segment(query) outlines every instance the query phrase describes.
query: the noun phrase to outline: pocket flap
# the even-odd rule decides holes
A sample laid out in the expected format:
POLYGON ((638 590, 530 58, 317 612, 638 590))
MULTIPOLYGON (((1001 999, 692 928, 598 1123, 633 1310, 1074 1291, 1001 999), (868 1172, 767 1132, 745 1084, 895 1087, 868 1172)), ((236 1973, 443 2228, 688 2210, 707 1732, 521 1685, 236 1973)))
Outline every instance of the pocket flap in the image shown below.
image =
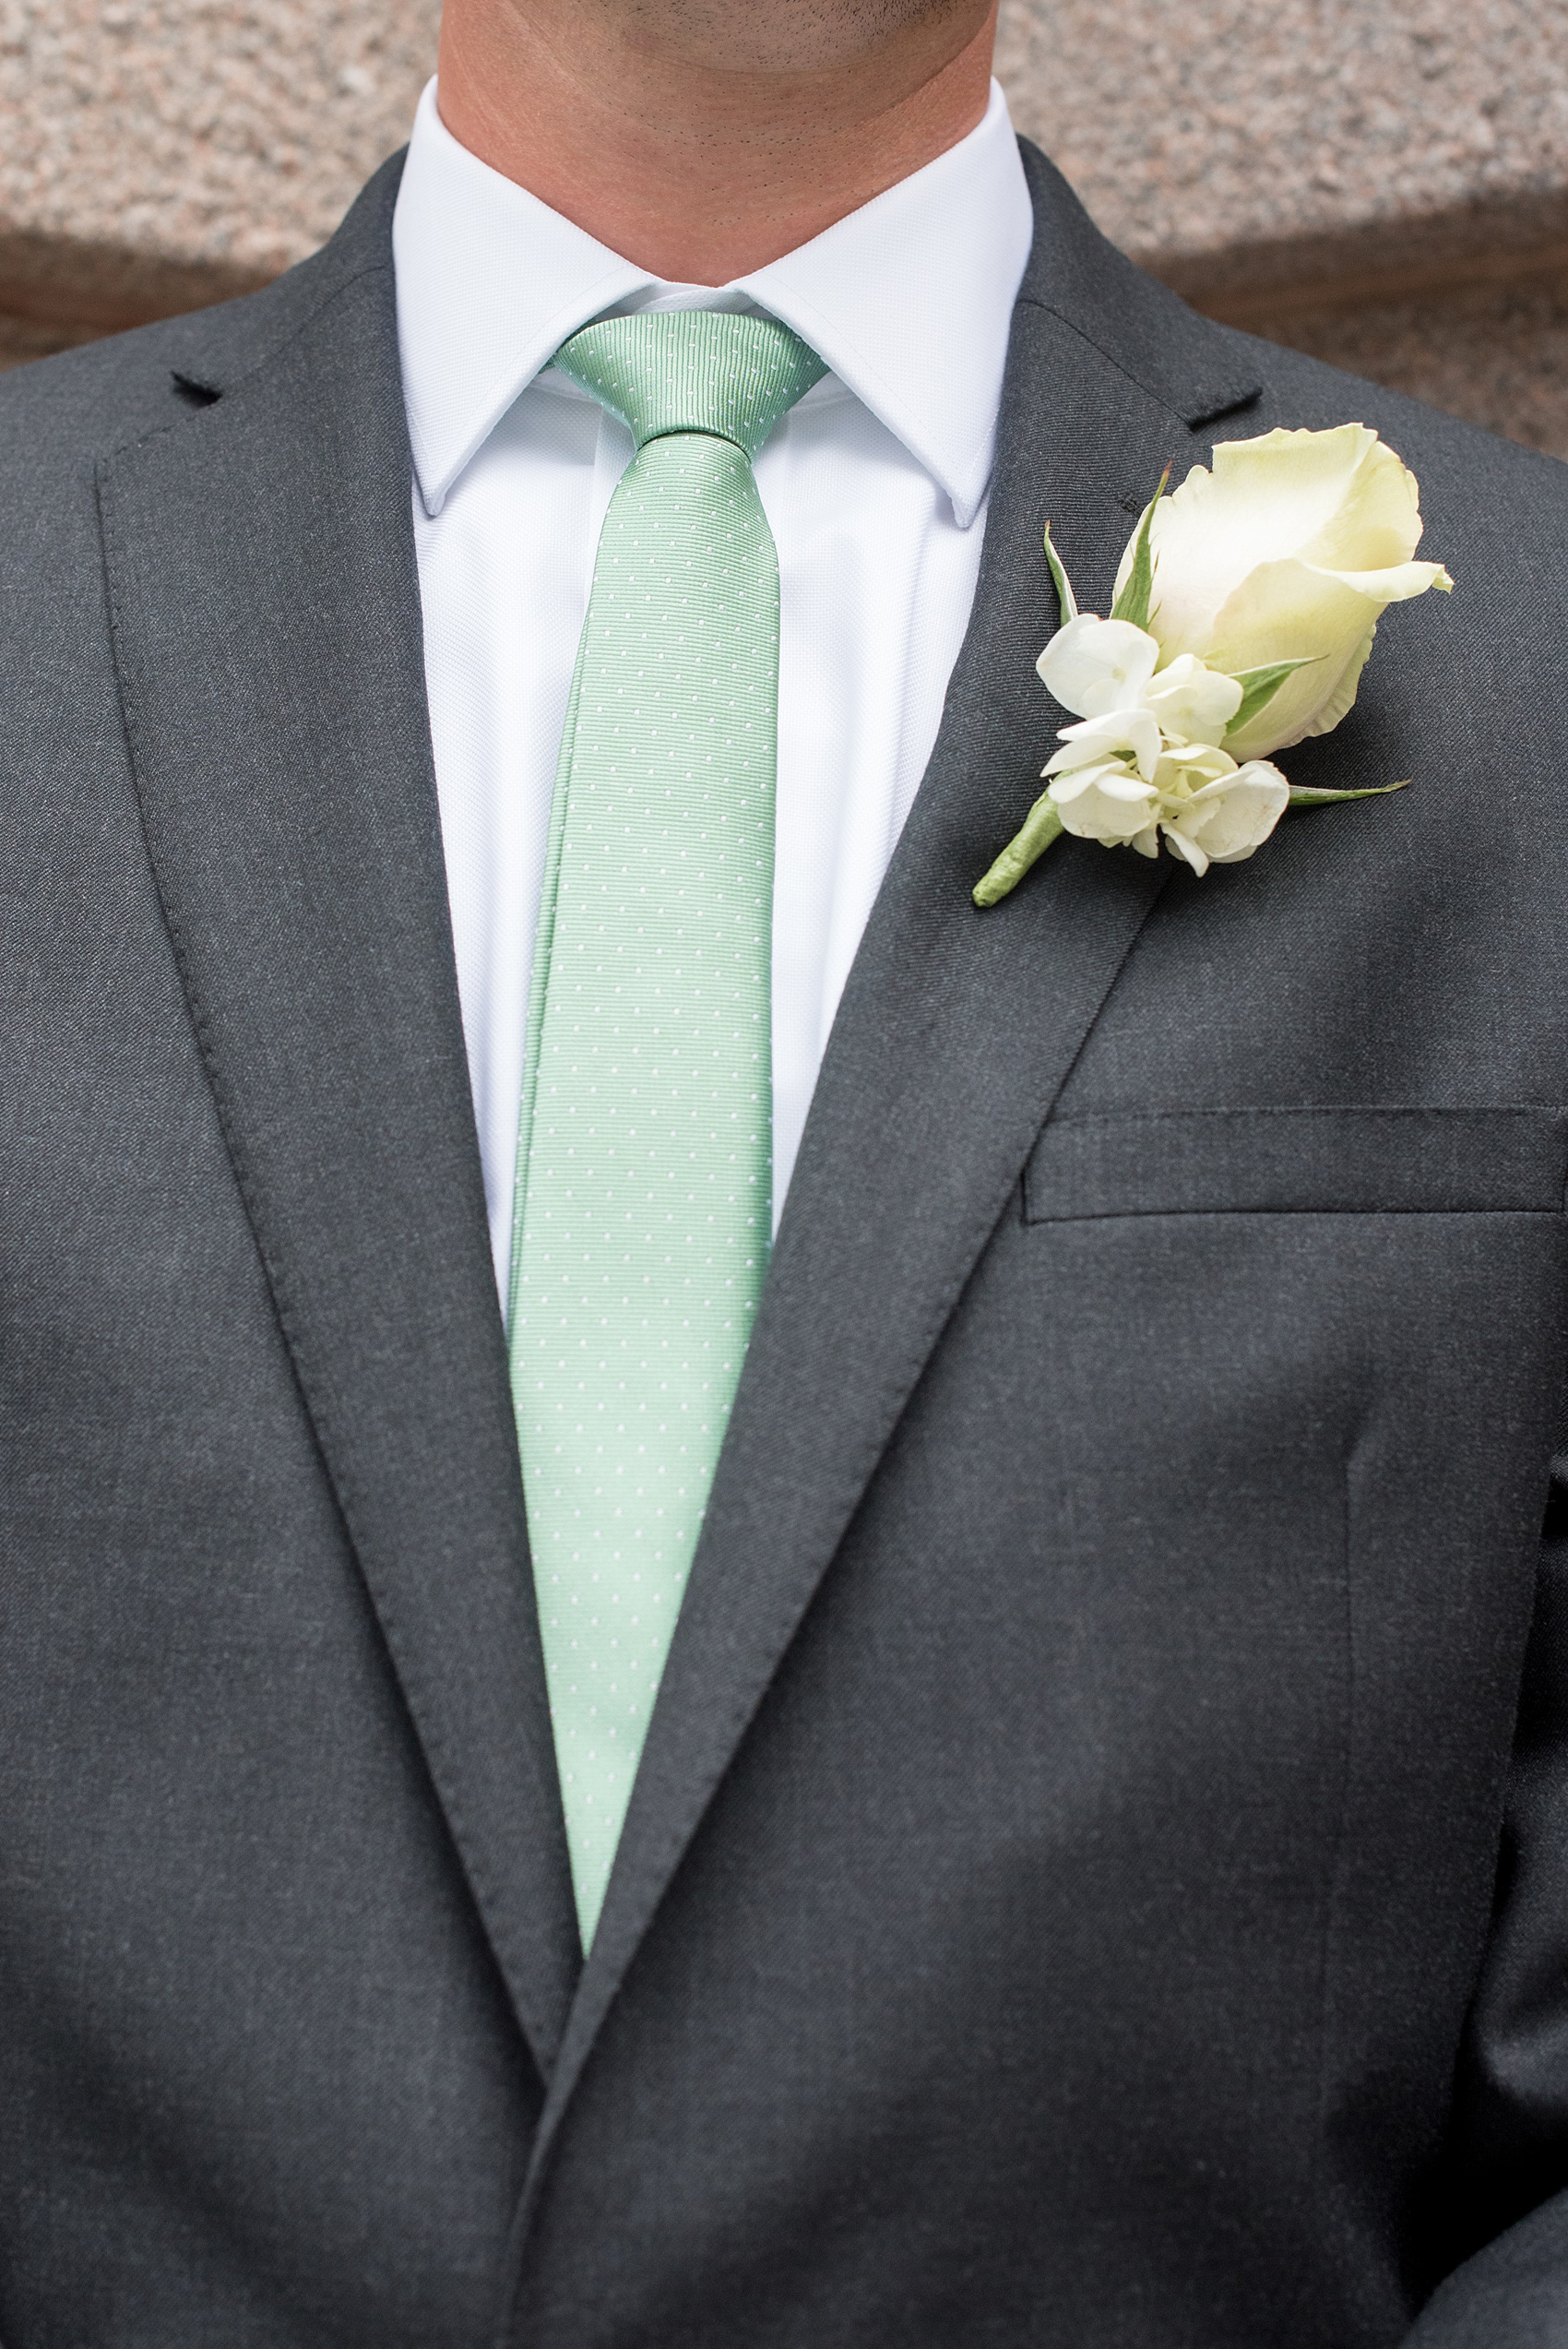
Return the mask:
POLYGON ((1027 1222, 1128 1215, 1217 1212, 1445 1212, 1562 1210, 1568 1162, 1568 1111, 1535 1106, 1478 1108, 1326 1106, 1063 1115, 1047 1121, 1025 1170, 1024 1210, 1027 1222))

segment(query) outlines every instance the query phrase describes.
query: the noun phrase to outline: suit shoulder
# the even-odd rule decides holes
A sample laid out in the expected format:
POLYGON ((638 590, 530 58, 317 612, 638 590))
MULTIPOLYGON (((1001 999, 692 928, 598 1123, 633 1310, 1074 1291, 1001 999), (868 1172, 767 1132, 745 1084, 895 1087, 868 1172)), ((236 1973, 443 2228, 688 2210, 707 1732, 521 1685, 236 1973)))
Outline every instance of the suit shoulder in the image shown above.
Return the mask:
POLYGON ((12 487, 24 488, 42 472, 92 458, 173 420, 171 399, 188 319, 181 318, 132 329, 19 367, 0 379, 0 461, 12 487))
POLYGON ((341 277, 320 271, 318 256, 268 287, 220 305, 132 329, 16 369, 0 378, 0 465, 9 492, 63 467, 70 472, 150 433, 163 430, 206 401, 218 375, 230 383, 265 357, 341 288, 341 277))
POLYGON ((298 332, 349 284, 373 271, 391 271, 391 215, 403 162, 398 154, 374 174, 329 244, 259 291, 217 305, 142 327, 17 369, 0 378, 0 478, 8 498, 26 498, 45 483, 79 475, 100 457, 175 423, 213 393, 233 386, 298 332))

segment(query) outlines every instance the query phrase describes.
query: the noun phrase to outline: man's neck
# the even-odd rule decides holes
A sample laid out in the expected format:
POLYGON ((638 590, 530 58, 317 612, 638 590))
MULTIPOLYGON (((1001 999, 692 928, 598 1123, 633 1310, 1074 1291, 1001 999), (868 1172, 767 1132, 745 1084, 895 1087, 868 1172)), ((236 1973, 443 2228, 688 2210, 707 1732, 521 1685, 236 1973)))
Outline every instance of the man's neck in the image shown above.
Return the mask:
POLYGON ((623 256, 662 279, 721 285, 791 251, 953 146, 982 119, 987 104, 997 0, 948 0, 909 15, 895 6, 873 10, 788 0, 796 16, 773 31, 780 0, 719 0, 717 19, 708 0, 446 0, 438 66, 442 119, 462 145, 623 256))

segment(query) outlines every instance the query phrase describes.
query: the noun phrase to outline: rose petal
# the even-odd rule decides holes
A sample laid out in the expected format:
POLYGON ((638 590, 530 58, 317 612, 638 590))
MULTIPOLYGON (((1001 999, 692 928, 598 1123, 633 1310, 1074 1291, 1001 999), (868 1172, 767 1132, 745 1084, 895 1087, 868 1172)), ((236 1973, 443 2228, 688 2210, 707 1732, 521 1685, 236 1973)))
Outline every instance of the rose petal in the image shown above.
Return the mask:
MULTIPOLYGON (((1332 728, 1351 707, 1377 620, 1386 605, 1453 584, 1442 565, 1413 560, 1422 530, 1416 477, 1368 426, 1352 423, 1325 432, 1283 430, 1216 447, 1211 471, 1195 467, 1174 494, 1158 504, 1152 519, 1153 600, 1147 626, 1165 659, 1145 704, 1185 655, 1232 675, 1293 661, 1302 664, 1226 746, 1241 757, 1261 755, 1332 728)), ((1132 546, 1123 559, 1119 586, 1130 573, 1132 546)), ((1194 721, 1190 737, 1203 739, 1205 730, 1194 721)))
MULTIPOLYGON (((1408 543, 1390 535, 1385 493, 1393 477, 1367 459, 1380 445, 1370 428, 1355 423, 1324 432, 1279 430, 1244 441, 1218 444, 1211 471, 1198 466, 1157 510, 1150 539, 1156 568, 1156 608, 1149 624, 1168 660, 1183 650, 1206 656, 1213 618, 1242 580, 1260 565, 1294 557, 1351 566, 1364 529, 1369 567, 1408 559, 1420 534, 1418 513, 1408 543)), ((1404 472, 1391 450, 1385 455, 1404 472)))
POLYGON ((1227 737, 1226 747, 1240 760, 1274 752, 1339 721, 1351 704, 1382 605, 1338 578, 1292 559, 1262 565, 1244 579, 1216 617, 1213 664, 1236 673, 1266 663, 1301 658, 1309 663, 1288 677, 1260 713, 1237 733, 1227 737))

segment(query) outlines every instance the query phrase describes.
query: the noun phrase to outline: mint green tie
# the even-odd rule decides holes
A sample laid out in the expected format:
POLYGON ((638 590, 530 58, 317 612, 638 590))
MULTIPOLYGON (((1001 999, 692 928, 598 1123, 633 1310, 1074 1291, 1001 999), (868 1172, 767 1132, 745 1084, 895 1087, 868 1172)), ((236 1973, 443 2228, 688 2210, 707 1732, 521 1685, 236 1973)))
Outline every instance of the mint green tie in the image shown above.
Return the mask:
POLYGON ((557 352, 556 364, 630 428, 636 448, 604 522, 560 758, 534 973, 519 1136, 510 1309, 511 1375, 553 1729, 583 1944, 591 1942, 705 1508, 767 1261, 771 1218, 770 978, 778 615, 777 556, 751 461, 782 415, 825 371, 817 357, 786 328, 756 316, 691 312, 606 321, 581 330, 557 352))

